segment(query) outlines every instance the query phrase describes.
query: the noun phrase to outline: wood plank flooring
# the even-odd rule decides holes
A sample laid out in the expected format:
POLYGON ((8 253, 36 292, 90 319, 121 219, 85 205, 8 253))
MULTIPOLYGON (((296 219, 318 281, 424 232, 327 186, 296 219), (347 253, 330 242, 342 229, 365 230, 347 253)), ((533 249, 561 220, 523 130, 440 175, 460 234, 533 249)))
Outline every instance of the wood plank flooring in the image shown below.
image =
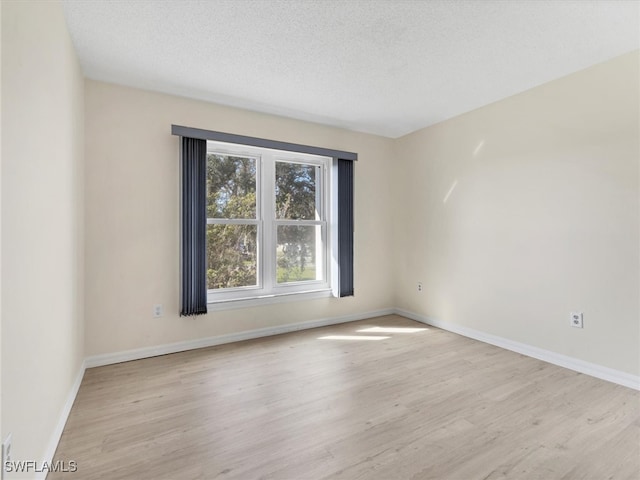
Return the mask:
POLYGON ((224 480, 409 479, 640 479, 640 396, 638 392, 396 316, 378 318, 90 369, 86 373, 54 459, 77 462, 77 473, 49 473, 48 479, 224 480), (335 336, 388 336, 382 340, 320 338, 335 336), (401 330, 389 332, 362 332, 374 326, 401 330))

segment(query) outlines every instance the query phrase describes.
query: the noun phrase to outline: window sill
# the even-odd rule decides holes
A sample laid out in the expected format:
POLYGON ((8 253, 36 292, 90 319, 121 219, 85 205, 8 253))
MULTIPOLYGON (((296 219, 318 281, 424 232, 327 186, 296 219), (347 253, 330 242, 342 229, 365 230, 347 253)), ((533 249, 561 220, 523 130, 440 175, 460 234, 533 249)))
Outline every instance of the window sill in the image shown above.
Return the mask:
POLYGON ((311 300, 321 298, 328 298, 333 296, 331 289, 318 290, 268 295, 246 298, 231 299, 223 300, 209 301, 207 305, 207 311, 212 312, 232 309, 243 308, 297 301, 311 300))

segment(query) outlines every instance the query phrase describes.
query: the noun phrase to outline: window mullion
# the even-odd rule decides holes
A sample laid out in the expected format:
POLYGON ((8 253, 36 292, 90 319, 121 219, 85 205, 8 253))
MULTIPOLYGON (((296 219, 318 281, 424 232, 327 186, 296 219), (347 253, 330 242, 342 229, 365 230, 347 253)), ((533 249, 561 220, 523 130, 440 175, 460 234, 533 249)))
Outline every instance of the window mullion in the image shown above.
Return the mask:
POLYGON ((273 222, 276 225, 280 225, 303 226, 323 226, 327 223, 323 220, 300 220, 292 219, 294 220, 282 219, 274 219, 273 222))
POLYGON ((257 228, 257 240, 258 244, 257 249, 258 260, 257 264, 258 276, 258 286, 260 289, 264 289, 264 267, 263 263, 264 255, 264 243, 263 239, 264 235, 264 223, 262 220, 264 212, 263 190, 264 164, 262 156, 258 156, 256 160, 256 220, 258 225, 257 228))
POLYGON ((272 155, 265 154, 262 158, 262 164, 263 168, 261 177, 262 221, 263 228, 262 243, 262 248, 263 284, 265 291, 271 291, 275 285, 276 271, 275 236, 276 235, 274 223, 275 213, 275 163, 272 155))
POLYGON ((231 219, 211 218, 207 218, 207 224, 210 225, 220 224, 225 225, 223 224, 230 225, 259 225, 259 220, 253 219, 231 219))

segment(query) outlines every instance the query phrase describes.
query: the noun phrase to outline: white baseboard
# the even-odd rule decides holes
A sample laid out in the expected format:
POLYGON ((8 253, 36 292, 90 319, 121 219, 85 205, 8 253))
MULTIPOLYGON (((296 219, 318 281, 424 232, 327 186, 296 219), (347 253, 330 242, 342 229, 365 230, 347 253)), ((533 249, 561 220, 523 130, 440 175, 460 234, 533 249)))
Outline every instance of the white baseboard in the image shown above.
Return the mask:
POLYGON ((196 339, 173 343, 87 357, 85 361, 86 368, 90 368, 173 353, 258 338, 325 326, 338 324, 393 314, 397 309, 389 308, 374 311, 336 317, 331 317, 258 329, 236 333, 196 339))
POLYGON ((435 319, 406 310, 397 308, 393 311, 399 315, 439 328, 512 351, 572 370, 640 391, 640 376, 634 375, 557 353, 514 341, 448 322, 435 319))
MULTIPOLYGON (((85 362, 84 360, 81 365, 74 381, 68 394, 62 410, 55 428, 52 434, 41 465, 47 464, 51 465, 62 434, 78 392, 86 369, 85 362)), ((48 472, 45 470, 41 472, 38 472, 35 478, 37 480, 45 480, 48 472)))
MULTIPOLYGON (((331 317, 258 329, 242 332, 197 339, 87 357, 82 369, 95 367, 212 346, 275 335, 302 330, 372 318, 392 314, 397 314, 436 327, 531 357, 640 391, 640 376, 634 375, 571 357, 462 326, 432 318, 399 308, 390 308, 374 311, 336 317, 331 317)), ((76 392, 80 384, 74 386, 76 392)))

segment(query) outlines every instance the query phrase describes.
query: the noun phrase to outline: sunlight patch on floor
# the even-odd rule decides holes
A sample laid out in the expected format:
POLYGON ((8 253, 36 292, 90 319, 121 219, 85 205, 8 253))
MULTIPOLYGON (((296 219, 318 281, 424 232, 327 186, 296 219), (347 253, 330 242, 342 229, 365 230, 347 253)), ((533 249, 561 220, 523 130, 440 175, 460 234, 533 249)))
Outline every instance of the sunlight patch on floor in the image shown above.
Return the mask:
POLYGON ((391 337, 385 336, 377 336, 355 335, 327 335, 329 336, 318 337, 318 339, 325 340, 368 340, 373 341, 387 339, 391 337))
POLYGON ((371 333, 416 333, 422 331, 429 330, 426 328, 422 328, 400 327, 368 327, 370 328, 361 329, 356 332, 371 333))

